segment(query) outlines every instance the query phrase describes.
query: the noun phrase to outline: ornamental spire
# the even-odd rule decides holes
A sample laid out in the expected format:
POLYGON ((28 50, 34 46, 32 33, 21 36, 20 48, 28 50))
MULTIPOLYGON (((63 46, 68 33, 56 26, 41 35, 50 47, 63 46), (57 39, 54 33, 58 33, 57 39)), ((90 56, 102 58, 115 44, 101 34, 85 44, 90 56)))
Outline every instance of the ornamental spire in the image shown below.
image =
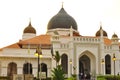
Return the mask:
POLYGON ((31 18, 29 18, 29 26, 31 26, 31 18))
POLYGON ((102 22, 100 20, 100 27, 102 30, 102 22))
POLYGON ((102 26, 102 22, 100 20, 100 36, 103 37, 103 31, 102 26))
POLYGON ((64 1, 63 3, 62 1, 62 9, 63 7, 64 1))

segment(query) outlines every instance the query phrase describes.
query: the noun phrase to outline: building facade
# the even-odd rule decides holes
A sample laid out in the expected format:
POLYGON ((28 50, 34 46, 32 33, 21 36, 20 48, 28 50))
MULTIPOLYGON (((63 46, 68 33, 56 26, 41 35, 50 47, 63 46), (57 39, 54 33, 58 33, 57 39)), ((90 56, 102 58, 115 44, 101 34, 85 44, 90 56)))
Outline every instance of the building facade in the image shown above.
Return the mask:
POLYGON ((118 36, 114 33, 111 38, 110 40, 108 37, 107 33, 104 29, 103 31, 102 25, 100 25, 100 30, 99 28, 97 32, 96 30, 95 36, 82 36, 77 29, 77 24, 73 17, 68 14, 64 9, 63 6, 58 13, 52 17, 48 23, 47 30, 46 34, 40 35, 38 35, 37 37, 35 28, 32 25, 30 20, 29 24, 23 31, 22 39, 15 43, 7 46, 0 49, 0 75, 3 76, 11 76, 15 74, 32 74, 37 77, 38 65, 38 57, 33 54, 36 52, 36 47, 40 47, 42 52, 42 58, 40 58, 40 67, 41 72, 45 72, 46 77, 51 77, 52 74, 51 71, 55 66, 56 68, 56 63, 52 55, 57 51, 58 51, 61 56, 60 64, 61 64, 65 73, 68 78, 72 75, 70 74, 76 74, 80 76, 84 76, 86 77, 91 76, 95 76, 101 74, 105 75, 106 74, 113 74, 117 75, 120 71, 120 45, 118 36), (53 49, 53 53, 51 53, 51 48, 53 49), (113 57, 115 57, 115 64, 114 62, 113 57))

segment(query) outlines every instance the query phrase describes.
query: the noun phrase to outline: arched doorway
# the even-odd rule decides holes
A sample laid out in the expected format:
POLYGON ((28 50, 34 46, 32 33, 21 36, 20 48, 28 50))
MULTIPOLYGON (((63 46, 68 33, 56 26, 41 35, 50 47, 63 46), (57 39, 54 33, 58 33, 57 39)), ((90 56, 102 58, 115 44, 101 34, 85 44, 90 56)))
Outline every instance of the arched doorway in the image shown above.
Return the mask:
POLYGON ((79 70, 80 78, 83 79, 83 78, 90 79, 91 65, 90 67, 91 62, 89 57, 86 55, 82 55, 79 59, 79 70))
POLYGON ((13 74, 17 74, 17 64, 13 62, 12 62, 8 64, 7 75, 9 76, 13 76, 13 74))
POLYGON ((27 62, 27 64, 26 62, 23 66, 23 74, 32 74, 32 64, 27 62))
POLYGON ((68 74, 68 56, 65 54, 64 53, 61 57, 61 63, 63 70, 65 73, 66 74, 68 74))
POLYGON ((41 71, 44 72, 45 72, 47 78, 47 65, 45 63, 41 63, 41 71))
POLYGON ((106 55, 105 58, 105 73, 107 74, 111 74, 111 56, 110 55, 106 55))

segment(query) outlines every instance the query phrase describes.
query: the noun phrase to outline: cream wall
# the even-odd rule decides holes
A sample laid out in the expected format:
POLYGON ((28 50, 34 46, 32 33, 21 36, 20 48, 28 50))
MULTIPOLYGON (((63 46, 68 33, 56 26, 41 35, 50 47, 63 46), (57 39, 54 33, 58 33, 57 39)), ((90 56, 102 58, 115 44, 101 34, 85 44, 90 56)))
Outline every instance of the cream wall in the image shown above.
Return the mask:
MULTIPOLYGON (((80 37, 72 36, 63 36, 55 35, 51 37, 51 42, 53 45, 54 50, 52 51, 59 51, 60 55, 64 54, 65 53, 68 57, 68 75, 66 76, 71 76, 70 68, 70 64, 69 63, 70 59, 72 59, 72 67, 75 66, 76 68, 75 74, 79 74, 79 60, 82 55, 86 55, 90 58, 91 62, 90 67, 91 65, 91 73, 98 74, 96 75, 104 73, 105 74, 105 66, 104 68, 104 72, 102 70, 101 59, 105 59, 105 57, 108 53, 111 57, 111 73, 112 75, 114 71, 113 68, 114 68, 112 59, 113 55, 114 52, 115 54, 117 59, 116 62, 116 75, 119 72, 120 68, 120 55, 119 46, 118 44, 106 45, 101 42, 101 39, 103 38, 86 37, 78 36, 80 37)), ((31 62, 33 68, 33 72, 34 76, 36 76, 37 68, 37 58, 34 54, 36 49, 30 49, 30 54, 28 54, 28 49, 14 48, 4 48, 4 49, 0 51, 0 75, 7 75, 7 67, 10 62, 15 62, 17 65, 18 70, 17 71, 18 74, 22 74, 23 73, 22 68, 23 70, 23 65, 26 61, 31 62)), ((52 57, 51 53, 51 49, 42 49, 43 57, 41 62, 47 64, 47 68, 48 76, 49 78, 51 75, 51 70, 57 65, 55 65, 56 63, 54 59, 52 57)), ((74 73, 74 71, 72 68, 72 73, 74 73)))

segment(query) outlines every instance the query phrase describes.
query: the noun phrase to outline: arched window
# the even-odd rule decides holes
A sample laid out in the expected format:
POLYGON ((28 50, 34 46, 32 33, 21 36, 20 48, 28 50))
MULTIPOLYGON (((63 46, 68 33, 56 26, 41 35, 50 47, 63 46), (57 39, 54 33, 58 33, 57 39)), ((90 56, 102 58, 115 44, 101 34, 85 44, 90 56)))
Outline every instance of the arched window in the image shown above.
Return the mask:
POLYGON ((46 78, 47 76, 47 65, 45 63, 41 63, 41 71, 46 73, 46 78))
POLYGON ((107 74, 111 74, 111 56, 110 55, 106 55, 105 58, 105 73, 107 74))
POLYGON ((13 76, 13 74, 17 74, 17 64, 13 62, 12 62, 8 64, 7 73, 8 76, 13 76))
POLYGON ((61 64, 63 69, 66 74, 68 74, 68 56, 65 54, 64 53, 61 57, 61 64))
POLYGON ((23 74, 32 74, 32 64, 30 63, 25 63, 23 66, 23 74))

